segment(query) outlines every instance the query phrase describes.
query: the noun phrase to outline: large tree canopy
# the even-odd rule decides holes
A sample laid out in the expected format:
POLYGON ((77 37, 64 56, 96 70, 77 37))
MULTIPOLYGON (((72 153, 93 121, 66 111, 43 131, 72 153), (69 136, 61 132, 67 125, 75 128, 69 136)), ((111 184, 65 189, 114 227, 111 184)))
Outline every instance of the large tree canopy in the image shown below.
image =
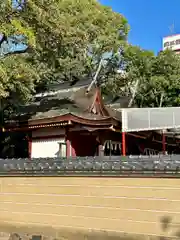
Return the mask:
POLYGON ((11 1, 7 0, 0 4, 0 22, 1 20, 0 30, 5 38, 0 44, 2 49, 4 40, 10 45, 8 37, 14 38, 14 44, 28 44, 25 54, 10 50, 9 54, 1 54, 0 65, 0 97, 13 96, 11 93, 17 91, 19 96, 27 100, 30 94, 38 84, 46 84, 52 81, 72 81, 88 74, 92 74, 96 71, 97 63, 102 54, 108 52, 116 52, 119 46, 125 43, 128 32, 128 27, 126 19, 120 14, 114 12, 109 8, 103 6, 95 0, 45 0, 30 0, 26 1, 14 0, 16 3, 12 7, 11 1), (23 35, 25 39, 20 39, 23 35))
POLYGON ((169 50, 162 52, 155 57, 151 59, 150 64, 150 72, 149 76, 145 79, 144 83, 139 85, 139 89, 136 98, 139 106, 158 107, 175 106, 179 106, 180 102, 180 56, 173 52, 169 50))
POLYGON ((123 76, 121 75, 113 80, 112 82, 108 81, 106 85, 106 91, 110 92, 114 94, 114 96, 121 96, 122 94, 130 97, 129 107, 134 105, 141 107, 158 107, 175 106, 179 106, 180 102, 180 56, 171 50, 167 50, 163 52, 160 52, 156 57, 153 52, 143 50, 138 47, 127 45, 124 50, 120 56, 120 61, 126 74, 123 76))
POLYGON ((166 51, 161 53, 156 56, 151 52, 126 44, 129 27, 126 20, 121 14, 113 12, 110 8, 103 6, 95 0, 30 0, 26 1, 22 0, 13 0, 13 5, 11 0, 4 0, 0 5, 0 31, 2 34, 0 38, 0 95, 1 99, 7 99, 14 103, 18 103, 22 100, 28 100, 34 90, 42 87, 54 81, 71 81, 80 79, 81 77, 89 75, 93 77, 97 69, 102 58, 105 58, 98 76, 99 83, 103 83, 104 90, 114 96, 130 96, 129 108, 136 103, 139 107, 148 106, 178 106, 180 101, 179 94, 180 58, 171 51, 166 51), (120 73, 116 70, 120 69, 120 73))

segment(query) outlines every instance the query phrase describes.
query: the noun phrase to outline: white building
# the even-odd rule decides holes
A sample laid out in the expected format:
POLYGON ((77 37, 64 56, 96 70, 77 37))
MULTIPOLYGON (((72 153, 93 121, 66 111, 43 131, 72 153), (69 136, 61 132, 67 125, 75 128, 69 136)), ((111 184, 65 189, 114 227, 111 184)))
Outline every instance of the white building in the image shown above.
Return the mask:
POLYGON ((163 38, 163 50, 170 49, 171 49, 176 52, 179 53, 180 53, 180 34, 178 34, 169 36, 163 38))

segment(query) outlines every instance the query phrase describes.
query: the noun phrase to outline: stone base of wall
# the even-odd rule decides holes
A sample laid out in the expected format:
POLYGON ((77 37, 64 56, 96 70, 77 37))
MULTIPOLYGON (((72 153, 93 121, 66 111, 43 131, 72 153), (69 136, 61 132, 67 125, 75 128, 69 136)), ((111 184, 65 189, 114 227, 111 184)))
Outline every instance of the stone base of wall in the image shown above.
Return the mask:
POLYGON ((32 226, 24 226, 20 227, 20 226, 0 225, 0 240, 118 240, 167 240, 176 239, 173 237, 154 236, 137 234, 130 234, 114 232, 98 231, 88 231, 84 230, 68 229, 54 229, 50 227, 32 226))

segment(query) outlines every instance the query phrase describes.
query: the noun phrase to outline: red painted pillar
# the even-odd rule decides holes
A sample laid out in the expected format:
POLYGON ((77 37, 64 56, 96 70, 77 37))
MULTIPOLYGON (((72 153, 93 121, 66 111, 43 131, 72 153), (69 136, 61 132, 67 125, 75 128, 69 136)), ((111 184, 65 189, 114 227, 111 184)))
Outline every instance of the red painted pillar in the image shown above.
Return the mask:
POLYGON ((166 137, 164 131, 162 131, 162 150, 163 154, 166 154, 166 137))
POLYGON ((66 130, 66 156, 67 158, 71 156, 71 143, 69 139, 69 132, 67 128, 66 130))
POLYGON ((28 154, 29 158, 31 158, 32 150, 32 140, 29 136, 28 139, 28 154))
POLYGON ((67 138, 66 141, 66 157, 70 157, 71 155, 71 144, 69 140, 67 138))
POLYGON ((71 155, 72 157, 76 157, 76 152, 72 144, 72 141, 71 144, 71 155))
POLYGON ((126 156, 126 133, 124 132, 122 132, 122 155, 125 156, 126 156))

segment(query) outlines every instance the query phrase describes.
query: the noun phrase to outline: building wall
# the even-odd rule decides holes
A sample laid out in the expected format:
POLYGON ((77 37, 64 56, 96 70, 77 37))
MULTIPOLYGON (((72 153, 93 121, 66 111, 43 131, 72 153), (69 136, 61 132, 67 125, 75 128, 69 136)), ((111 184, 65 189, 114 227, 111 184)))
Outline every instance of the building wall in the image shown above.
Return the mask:
POLYGON ((103 178, 87 177, 14 177, 0 177, 0 224, 10 224, 17 227, 24 226, 29 227, 33 225, 45 228, 49 226, 59 229, 66 227, 69 229, 88 230, 90 229, 121 233, 123 232, 135 234, 174 236, 180 229, 180 179, 130 178, 111 178, 105 177, 103 178))
POLYGON ((61 128, 40 128, 42 129, 37 129, 33 131, 32 132, 32 138, 41 138, 45 137, 60 136, 65 136, 65 129, 61 128))
POLYGON ((38 129, 32 132, 31 151, 31 157, 34 158, 41 158, 54 157, 58 157, 59 155, 60 148, 59 144, 64 142, 64 146, 63 144, 62 147, 63 156, 66 156, 65 134, 65 130, 60 128, 41 128, 43 129, 38 129))
POLYGON ((65 139, 61 138, 55 138, 51 139, 37 140, 32 140, 31 157, 34 158, 51 158, 58 157, 60 153, 59 154, 60 148, 60 143, 64 143, 63 148, 63 152, 62 156, 65 157, 66 155, 66 150, 65 139))

